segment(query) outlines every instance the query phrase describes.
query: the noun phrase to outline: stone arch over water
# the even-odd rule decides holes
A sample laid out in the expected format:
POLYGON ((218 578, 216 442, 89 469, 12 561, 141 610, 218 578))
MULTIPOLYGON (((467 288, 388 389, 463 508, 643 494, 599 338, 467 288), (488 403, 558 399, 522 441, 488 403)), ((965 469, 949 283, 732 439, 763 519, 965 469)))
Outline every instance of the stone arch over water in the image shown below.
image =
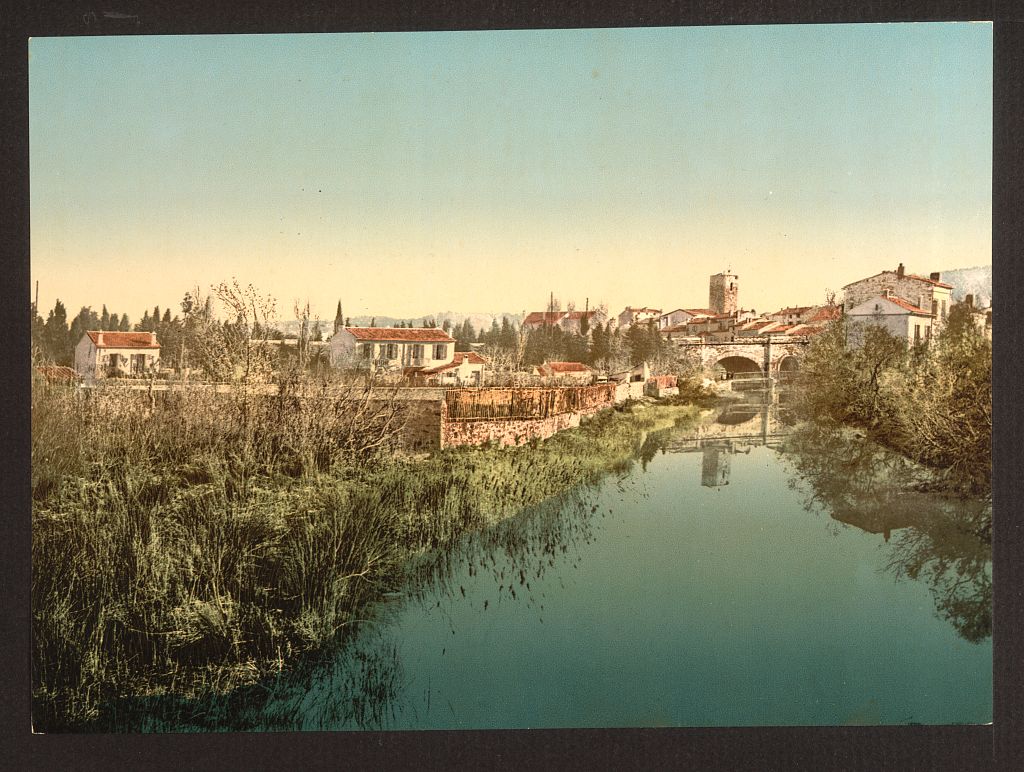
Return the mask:
POLYGON ((755 361, 746 356, 738 355, 730 355, 720 358, 715 362, 714 367, 715 371, 723 370, 731 376, 740 373, 751 373, 764 374, 761 366, 755 361))

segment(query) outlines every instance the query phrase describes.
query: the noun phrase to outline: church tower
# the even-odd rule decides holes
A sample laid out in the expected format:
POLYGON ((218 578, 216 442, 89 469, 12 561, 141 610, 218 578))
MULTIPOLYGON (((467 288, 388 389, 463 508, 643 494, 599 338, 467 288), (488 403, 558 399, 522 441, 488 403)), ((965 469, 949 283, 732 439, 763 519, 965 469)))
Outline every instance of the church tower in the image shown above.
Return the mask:
POLYGON ((717 314, 731 314, 738 310, 738 276, 727 271, 710 276, 709 308, 717 314))

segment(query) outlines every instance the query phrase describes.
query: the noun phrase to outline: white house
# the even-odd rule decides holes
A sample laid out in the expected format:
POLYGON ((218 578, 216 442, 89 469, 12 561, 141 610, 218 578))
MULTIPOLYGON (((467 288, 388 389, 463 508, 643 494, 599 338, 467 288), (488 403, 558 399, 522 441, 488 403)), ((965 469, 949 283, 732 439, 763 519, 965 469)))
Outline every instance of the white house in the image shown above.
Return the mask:
POLYGON ((478 386, 484 384, 484 374, 487 360, 475 351, 468 352, 454 352, 452 362, 433 367, 420 369, 416 368, 409 368, 405 374, 426 379, 428 383, 436 383, 441 386, 452 385, 471 385, 478 386))
POLYGON ((160 348, 155 332, 86 331, 75 348, 75 369, 78 374, 89 380, 101 378, 132 375, 137 376, 145 375, 157 367, 160 356, 160 348))
POLYGON ((887 291, 881 294, 865 301, 846 311, 850 326, 851 335, 854 341, 858 340, 867 326, 879 326, 908 343, 914 345, 925 344, 932 337, 933 313, 887 291))
POLYGON ((330 339, 330 359, 333 366, 367 368, 375 371, 400 372, 407 368, 432 368, 452 362, 454 357, 455 339, 440 328, 405 328, 341 327, 330 339))

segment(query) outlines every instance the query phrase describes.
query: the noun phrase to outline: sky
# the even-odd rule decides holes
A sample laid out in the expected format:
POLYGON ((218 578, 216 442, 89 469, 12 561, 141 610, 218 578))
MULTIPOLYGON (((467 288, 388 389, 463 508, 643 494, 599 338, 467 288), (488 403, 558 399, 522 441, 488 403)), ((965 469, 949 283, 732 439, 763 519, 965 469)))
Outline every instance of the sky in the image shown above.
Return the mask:
POLYGON ((417 33, 33 38, 29 47, 31 274, 43 316, 59 297, 73 316, 82 305, 127 314, 135 321, 155 305, 177 312, 185 292, 235 278, 275 297, 283 320, 299 300, 328 320, 341 300, 346 315, 418 316, 444 311, 517 313, 545 308, 551 292, 564 304, 673 308, 706 306, 709 275, 728 269, 739 275, 739 304, 762 311, 823 301, 827 291, 901 263, 918 273, 991 264, 992 26, 986 22, 417 33))

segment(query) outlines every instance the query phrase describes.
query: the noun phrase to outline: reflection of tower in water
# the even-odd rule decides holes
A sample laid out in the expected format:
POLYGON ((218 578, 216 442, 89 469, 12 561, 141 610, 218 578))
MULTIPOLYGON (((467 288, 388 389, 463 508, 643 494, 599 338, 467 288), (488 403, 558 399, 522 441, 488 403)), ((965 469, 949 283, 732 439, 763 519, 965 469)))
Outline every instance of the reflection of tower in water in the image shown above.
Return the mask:
POLYGON ((701 485, 705 487, 720 487, 729 484, 730 461, 729 454, 729 449, 721 447, 705 446, 702 450, 702 466, 701 485))

